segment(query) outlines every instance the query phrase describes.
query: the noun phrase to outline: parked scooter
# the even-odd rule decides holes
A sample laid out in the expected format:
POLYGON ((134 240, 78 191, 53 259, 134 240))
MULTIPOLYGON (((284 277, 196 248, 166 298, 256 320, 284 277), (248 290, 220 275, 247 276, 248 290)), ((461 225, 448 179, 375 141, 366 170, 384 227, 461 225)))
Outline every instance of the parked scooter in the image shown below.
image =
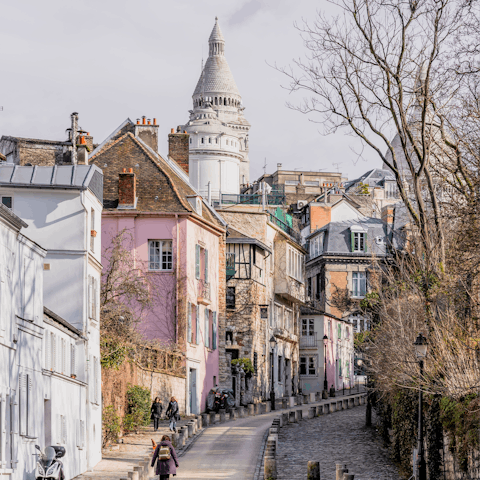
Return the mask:
POLYGON ((35 480, 41 480, 45 479, 52 480, 65 480, 63 464, 59 459, 65 455, 65 448, 60 446, 47 446, 43 452, 38 445, 35 445, 36 450, 39 450, 35 472, 35 480))

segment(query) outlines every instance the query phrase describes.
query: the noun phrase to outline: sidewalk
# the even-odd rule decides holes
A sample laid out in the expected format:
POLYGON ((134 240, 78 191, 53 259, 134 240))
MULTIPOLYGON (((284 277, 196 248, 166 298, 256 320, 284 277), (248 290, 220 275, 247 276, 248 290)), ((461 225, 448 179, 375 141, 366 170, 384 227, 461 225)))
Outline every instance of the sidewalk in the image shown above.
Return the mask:
MULTIPOLYGON (((122 438, 123 443, 116 444, 104 450, 102 461, 97 464, 92 472, 87 472, 74 478, 73 480, 89 480, 93 478, 103 480, 118 480, 122 478, 127 478, 128 472, 133 470, 143 458, 147 454, 152 454, 152 446, 151 439, 158 443, 163 435, 168 435, 172 438, 172 432, 169 431, 168 424, 168 420, 161 420, 159 431, 153 432, 153 425, 142 428, 138 434, 130 434, 122 438)), ((182 448, 177 449, 177 453, 181 456, 185 453, 202 433, 204 429, 191 438, 189 438, 187 444, 182 448)), ((274 416, 282 411, 282 398, 276 400, 276 410, 268 414, 260 415, 274 416)), ((330 396, 329 399, 302 405, 297 408, 302 408, 327 403, 333 399, 330 396)), ((356 388, 351 391, 345 390, 345 397, 362 393, 366 393, 361 385, 359 393, 356 388)), ((177 424, 177 430, 188 422, 194 416, 181 419, 177 424)), ((338 391, 335 398, 344 398, 343 391, 338 391)), ((216 423, 216 426, 226 427, 229 423, 238 423, 228 421, 224 424, 220 424, 216 423)), ((256 417, 246 417, 252 420, 256 417)))

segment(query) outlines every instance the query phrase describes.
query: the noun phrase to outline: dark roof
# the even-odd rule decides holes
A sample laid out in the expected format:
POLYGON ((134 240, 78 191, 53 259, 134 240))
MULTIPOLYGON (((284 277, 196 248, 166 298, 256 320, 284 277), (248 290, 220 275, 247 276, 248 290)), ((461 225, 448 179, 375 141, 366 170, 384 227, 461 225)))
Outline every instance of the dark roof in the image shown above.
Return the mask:
POLYGON ((71 145, 71 141, 60 141, 41 139, 26 138, 22 137, 10 136, 2 136, 0 140, 6 140, 20 142, 40 144, 53 145, 71 145))
POLYGON ((44 314, 49 318, 55 322, 61 325, 71 332, 84 339, 83 334, 83 333, 58 315, 44 306, 44 314))
POLYGON ((262 242, 256 238, 250 237, 234 229, 229 228, 229 235, 226 240, 226 243, 235 244, 241 244, 239 243, 248 244, 253 244, 257 246, 262 249, 271 253, 271 249, 262 242))
POLYGON ((27 228, 29 226, 22 219, 15 214, 14 214, 12 210, 1 203, 0 204, 0 217, 6 220, 16 228, 19 230, 23 227, 23 228, 27 228))
POLYGON ((332 222, 321 228, 311 233, 307 238, 310 241, 321 232, 325 232, 322 255, 329 254, 334 254, 349 255, 357 257, 376 255, 383 256, 387 254, 387 245, 389 241, 388 236, 387 225, 384 221, 374 218, 368 217, 363 219, 338 222, 332 222), (351 232, 355 227, 359 227, 367 233, 367 252, 355 253, 351 251, 351 232))
POLYGON ((371 187, 384 186, 385 180, 395 181, 394 174, 389 170, 376 168, 368 171, 359 177, 355 179, 348 182, 345 187, 346 192, 353 190, 360 182, 371 187))

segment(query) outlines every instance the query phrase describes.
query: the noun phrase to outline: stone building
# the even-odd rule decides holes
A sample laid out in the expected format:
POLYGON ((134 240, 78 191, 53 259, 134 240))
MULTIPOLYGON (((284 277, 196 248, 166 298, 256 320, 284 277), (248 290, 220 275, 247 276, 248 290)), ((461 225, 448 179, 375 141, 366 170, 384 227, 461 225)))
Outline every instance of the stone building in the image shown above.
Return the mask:
POLYGON ((304 250, 299 243, 299 236, 271 212, 262 210, 261 206, 238 205, 219 208, 219 212, 229 225, 226 249, 226 273, 227 277, 225 338, 220 338, 220 346, 225 349, 225 358, 220 357, 220 377, 222 385, 235 388, 238 402, 247 403, 268 399, 273 385, 276 397, 290 396, 298 392, 298 357, 299 313, 305 299, 304 276, 304 250), (231 359, 249 358, 254 368, 253 375, 247 379, 245 392, 237 383, 231 372, 231 359), (271 351, 270 340, 273 336, 276 346, 271 351))
POLYGON ((240 184, 249 181, 248 137, 250 126, 243 113, 244 109, 241 96, 225 57, 225 41, 217 19, 209 39, 209 55, 193 94, 193 110, 190 110, 190 118, 186 124, 178 128, 179 132, 185 132, 190 135, 189 140, 190 156, 188 169, 190 182, 202 196, 207 197, 209 190, 213 199, 218 199, 221 194, 239 194, 240 184))

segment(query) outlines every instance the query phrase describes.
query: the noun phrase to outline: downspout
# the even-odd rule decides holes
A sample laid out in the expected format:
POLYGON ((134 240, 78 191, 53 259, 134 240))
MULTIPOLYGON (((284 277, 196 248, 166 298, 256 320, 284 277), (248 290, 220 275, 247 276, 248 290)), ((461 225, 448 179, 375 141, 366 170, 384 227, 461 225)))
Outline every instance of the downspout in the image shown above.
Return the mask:
MULTIPOLYGON (((85 426, 86 430, 85 434, 89 436, 90 428, 90 408, 89 404, 90 400, 90 386, 89 377, 90 369, 89 360, 88 341, 89 337, 88 332, 88 317, 83 327, 83 333, 86 338, 84 341, 85 358, 86 378, 86 419, 85 426)), ((85 212, 85 245, 87 248, 87 252, 84 257, 85 266, 84 267, 84 285, 88 285, 88 210, 84 202, 85 191, 80 191, 80 200, 85 212)), ((86 437, 86 453, 87 471, 91 471, 92 467, 90 464, 90 443, 86 437)), ((88 312, 88 307, 86 299, 86 295, 83 295, 83 312, 88 312)))
MULTIPOLYGON (((179 310, 178 305, 178 272, 180 268, 179 257, 179 228, 178 221, 179 223, 179 218, 177 213, 175 213, 176 227, 176 274, 175 283, 176 281, 175 290, 175 308, 176 312, 175 316, 176 320, 175 325, 175 339, 178 346, 178 336, 178 314, 179 310)), ((187 341, 185 347, 185 365, 186 369, 185 382, 185 402, 184 411, 187 415, 188 393, 188 380, 187 357, 187 341)))

